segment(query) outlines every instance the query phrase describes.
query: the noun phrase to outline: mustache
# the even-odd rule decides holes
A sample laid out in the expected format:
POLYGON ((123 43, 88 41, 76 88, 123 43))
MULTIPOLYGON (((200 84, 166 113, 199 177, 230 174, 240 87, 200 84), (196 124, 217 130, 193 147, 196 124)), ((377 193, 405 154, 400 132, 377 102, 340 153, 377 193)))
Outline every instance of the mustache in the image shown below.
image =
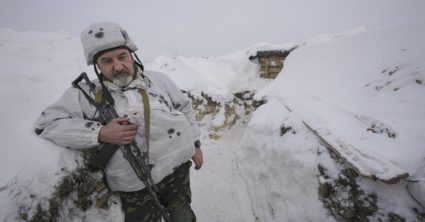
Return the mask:
POLYGON ((131 74, 129 72, 125 71, 118 71, 120 72, 116 72, 112 75, 115 77, 118 77, 123 75, 127 76, 131 76, 131 74))

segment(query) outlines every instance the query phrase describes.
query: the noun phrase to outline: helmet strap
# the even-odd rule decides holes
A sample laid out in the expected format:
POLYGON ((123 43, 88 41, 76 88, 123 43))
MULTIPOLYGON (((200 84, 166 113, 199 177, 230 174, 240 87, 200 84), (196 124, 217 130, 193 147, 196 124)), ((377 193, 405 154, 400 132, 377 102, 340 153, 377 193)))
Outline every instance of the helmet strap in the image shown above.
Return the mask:
POLYGON ((94 72, 95 70, 96 75, 101 83, 102 82, 103 82, 104 79, 102 74, 100 73, 99 72, 97 68, 97 66, 95 63, 93 66, 94 68, 94 72))
POLYGON ((141 61, 135 52, 133 52, 133 54, 136 59, 135 64, 141 69, 142 73, 143 76, 144 68, 144 67, 141 61))

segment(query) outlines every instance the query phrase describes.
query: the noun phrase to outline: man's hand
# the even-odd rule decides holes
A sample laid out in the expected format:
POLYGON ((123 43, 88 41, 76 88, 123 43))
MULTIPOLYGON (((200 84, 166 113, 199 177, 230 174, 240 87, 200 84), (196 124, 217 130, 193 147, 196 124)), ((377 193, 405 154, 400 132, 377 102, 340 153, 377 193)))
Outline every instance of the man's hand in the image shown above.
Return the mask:
POLYGON ((124 124, 128 121, 128 118, 116 118, 112 120, 108 123, 108 124, 102 127, 99 133, 99 137, 98 138, 99 142, 114 144, 118 145, 129 144, 134 141, 136 136, 137 130, 138 125, 121 125, 124 124))
POLYGON ((203 163, 203 157, 202 150, 199 148, 195 148, 195 153, 192 157, 192 159, 195 164, 195 169, 198 170, 202 167, 203 163))

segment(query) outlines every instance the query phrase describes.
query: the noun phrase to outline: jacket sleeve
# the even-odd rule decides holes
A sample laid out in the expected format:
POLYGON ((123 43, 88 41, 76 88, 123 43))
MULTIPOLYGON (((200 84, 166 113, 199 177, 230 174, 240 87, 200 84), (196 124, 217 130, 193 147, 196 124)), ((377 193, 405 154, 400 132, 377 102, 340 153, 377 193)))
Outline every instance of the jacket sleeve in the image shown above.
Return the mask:
POLYGON ((70 87, 59 100, 44 110, 34 124, 36 134, 43 138, 47 139, 60 146, 68 148, 73 148, 77 149, 82 148, 89 148, 98 145, 98 136, 100 129, 102 126, 99 122, 88 120, 88 117, 95 114, 95 108, 91 106, 78 89, 70 87))
POLYGON ((197 121, 196 120, 196 114, 192 106, 192 102, 190 98, 189 98, 184 94, 181 91, 176 84, 172 81, 170 77, 163 73, 155 73, 154 75, 161 78, 162 80, 163 86, 165 87, 172 102, 173 107, 183 113, 186 117, 191 125, 194 137, 193 140, 194 142, 200 139, 200 134, 201 134, 199 126, 197 121))

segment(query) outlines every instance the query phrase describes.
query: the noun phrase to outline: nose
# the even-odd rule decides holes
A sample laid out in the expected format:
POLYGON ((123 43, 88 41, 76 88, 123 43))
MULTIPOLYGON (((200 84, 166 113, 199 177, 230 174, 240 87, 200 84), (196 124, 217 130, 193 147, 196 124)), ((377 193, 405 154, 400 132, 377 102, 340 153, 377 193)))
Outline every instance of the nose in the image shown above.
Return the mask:
POLYGON ((124 67, 122 63, 123 62, 121 62, 117 60, 115 60, 114 63, 114 68, 116 71, 120 71, 124 69, 124 67))

